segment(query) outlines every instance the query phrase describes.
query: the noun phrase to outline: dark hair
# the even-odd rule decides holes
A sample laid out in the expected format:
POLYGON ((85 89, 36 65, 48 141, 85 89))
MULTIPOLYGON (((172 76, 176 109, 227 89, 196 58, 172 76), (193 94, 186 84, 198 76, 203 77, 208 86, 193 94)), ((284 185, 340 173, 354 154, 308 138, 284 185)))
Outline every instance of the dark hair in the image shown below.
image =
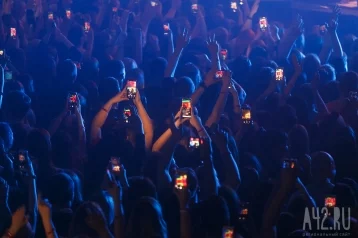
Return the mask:
POLYGON ((61 207, 72 203, 74 198, 74 183, 70 176, 65 173, 60 173, 53 175, 49 180, 47 186, 47 196, 51 204, 61 207))
POLYGON ((18 121, 23 120, 26 116, 31 107, 31 98, 24 93, 19 91, 14 91, 4 96, 3 108, 5 112, 9 115, 12 120, 18 121))
POLYGON ((112 77, 118 80, 119 80, 119 83, 123 83, 121 81, 123 81, 125 77, 125 72, 123 76, 123 71, 125 71, 125 67, 122 61, 118 60, 111 60, 105 64, 100 68, 100 72, 101 78, 112 77))
POLYGON ((0 122, 0 138, 2 139, 5 152, 10 150, 13 143, 14 138, 13 137, 13 133, 11 128, 8 123, 4 122, 0 122))
POLYGON ((106 78, 102 79, 101 79, 99 84, 98 87, 99 98, 102 103, 105 103, 113 97, 118 93, 120 92, 120 87, 118 82, 115 78, 111 77, 106 78))
POLYGON ((167 228, 166 223, 163 218, 161 206, 157 200, 151 197, 142 197, 135 206, 132 211, 128 222, 127 231, 127 236, 125 237, 132 238, 143 238, 152 237, 163 238, 167 238, 167 228))
POLYGON ((66 59, 58 64, 57 69, 57 85, 64 87, 68 87, 72 85, 75 81, 77 77, 77 68, 73 61, 69 59, 66 59))
POLYGON ((341 93, 343 97, 348 97, 350 91, 358 91, 358 74, 355 72, 351 71, 349 72, 343 73, 339 78, 340 85, 339 83, 341 93))
POLYGON ((78 24, 74 24, 70 29, 68 33, 68 38, 73 44, 73 45, 77 47, 81 45, 82 43, 82 39, 84 36, 85 35, 84 30, 82 26, 78 24))

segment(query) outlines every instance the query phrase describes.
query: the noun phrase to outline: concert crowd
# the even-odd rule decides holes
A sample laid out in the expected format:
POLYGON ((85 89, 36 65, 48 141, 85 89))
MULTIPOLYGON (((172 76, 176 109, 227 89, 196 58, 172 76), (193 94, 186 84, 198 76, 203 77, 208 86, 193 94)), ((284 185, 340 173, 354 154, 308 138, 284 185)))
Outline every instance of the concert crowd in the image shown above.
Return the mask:
POLYGON ((358 237, 358 141, 358 38, 351 32, 339 32, 341 10, 336 6, 326 15, 325 24, 307 25, 303 16, 295 15, 285 22, 266 17, 260 7, 260 0, 205 1, 189 0, 2 0, 0 27, 0 234, 3 238, 21 237, 136 238, 223 238, 358 237))

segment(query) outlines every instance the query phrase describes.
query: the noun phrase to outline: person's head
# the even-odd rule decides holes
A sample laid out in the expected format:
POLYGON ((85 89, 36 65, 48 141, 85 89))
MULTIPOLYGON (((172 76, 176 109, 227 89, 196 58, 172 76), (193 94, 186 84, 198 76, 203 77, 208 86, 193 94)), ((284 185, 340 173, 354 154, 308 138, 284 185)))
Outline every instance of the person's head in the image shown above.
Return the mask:
POLYGON ((100 80, 98 87, 99 98, 102 103, 106 103, 108 101, 118 93, 120 92, 120 87, 118 82, 115 78, 111 77, 107 77, 100 80))
POLYGON ((86 59, 83 61, 81 69, 79 72, 78 76, 81 83, 92 80, 93 81, 97 82, 99 74, 99 62, 96 58, 92 57, 93 58, 86 59))
POLYGON ((295 109, 291 106, 287 104, 278 108, 277 113, 275 113, 274 119, 277 124, 277 128, 280 128, 286 132, 290 131, 290 130, 297 122, 297 117, 295 109))
POLYGON ((204 202, 202 206, 201 215, 201 219, 207 235, 210 237, 220 237, 222 234, 222 229, 224 226, 228 226, 230 222, 230 215, 228 206, 226 202, 222 197, 218 196, 212 196, 204 202))
POLYGON ((335 70, 331 65, 327 64, 325 64, 320 67, 318 71, 320 84, 321 85, 327 84, 328 82, 333 81, 336 79, 336 74, 335 70))
POLYGON ((13 133, 9 124, 4 122, 0 122, 0 138, 2 139, 5 152, 9 151, 11 148, 13 144, 14 139, 13 137, 13 133))
POLYGON ((341 183, 336 183, 335 187, 333 189, 332 194, 336 196, 336 206, 339 207, 345 207, 356 208, 357 204, 357 199, 353 191, 348 185, 341 183))
POLYGON ((122 61, 116 60, 112 60, 104 64, 100 69, 100 74, 102 79, 104 78, 111 77, 115 78, 118 82, 120 87, 122 88, 123 86, 123 82, 126 76, 126 72, 125 67, 122 61))
POLYGON ((58 173, 49 178, 47 182, 47 189, 46 194, 48 198, 50 203, 54 206, 58 208, 71 208, 74 198, 74 184, 70 176, 65 173, 58 173))
POLYGON ((133 70, 138 68, 138 66, 135 60, 131 58, 126 57, 124 58, 123 59, 123 64, 124 62, 126 72, 133 70))
POLYGON ((309 153, 309 136, 307 131, 305 127, 301 125, 295 125, 291 130, 289 133, 289 150, 291 157, 296 158, 302 156, 309 153))
POLYGON ((96 202, 101 208, 105 216, 109 226, 110 225, 113 223, 114 219, 114 212, 115 208, 114 205, 114 201, 112 197, 110 196, 108 192, 104 191, 101 191, 92 196, 91 201, 96 202))
POLYGON ((84 43, 85 39, 85 34, 84 30, 82 26, 78 24, 74 24, 70 29, 68 33, 68 39, 72 42, 75 47, 82 47, 84 43))
POLYGON ((211 32, 214 34, 215 34, 215 38, 217 41, 221 46, 225 46, 227 43, 229 39, 229 33, 227 29, 223 27, 219 27, 215 29, 211 32))
POLYGON ((145 79, 143 70, 140 69, 140 68, 137 68, 127 71, 126 78, 128 80, 133 80, 133 78, 136 82, 136 87, 139 89, 144 89, 145 87, 145 79))
POLYGON ((3 107, 3 111, 4 109, 6 119, 10 122, 25 122, 26 116, 28 113, 31 107, 31 99, 25 93, 18 91, 14 91, 4 96, 3 107))
POLYGON ((252 64, 249 58, 245 57, 247 56, 242 56, 237 57, 232 63, 231 61, 230 68, 231 68, 233 72, 233 76, 236 81, 240 83, 245 82, 248 80, 249 75, 251 71, 252 64))
POLYGON ((65 60, 60 62, 59 63, 57 67, 57 84, 63 87, 69 87, 76 81, 77 77, 77 68, 75 64, 72 60, 68 59, 65 60))
POLYGON ((165 221, 163 218, 161 206, 157 200, 151 197, 141 197, 134 207, 131 213, 130 218, 128 222, 127 229, 127 236, 125 237, 132 238, 144 238, 148 237, 167 238, 167 226, 165 221))
POLYGON ((331 81, 321 87, 320 92, 321 96, 325 103, 331 102, 336 100, 339 99, 340 95, 339 82, 337 81, 331 81))
POLYGON ((101 209, 96 203, 92 202, 85 202, 79 206, 74 214, 70 227, 70 232, 69 230, 70 237, 98 237, 100 236, 91 224, 89 224, 88 220, 92 218, 93 219, 98 219, 105 224, 107 224, 107 222, 102 210, 101 209))
POLYGON ((174 97, 181 98, 187 98, 191 96, 194 92, 195 90, 195 86, 190 78, 186 77, 182 77, 178 79, 177 80, 174 85, 174 97))
POLYGON ((321 65, 321 64, 320 60, 318 56, 314 54, 308 54, 303 61, 303 72, 306 73, 309 83, 313 78, 317 72, 321 65))
POLYGON ((193 82, 196 88, 197 87, 198 87, 200 82, 202 81, 200 71, 198 67, 192 63, 190 62, 187 63, 181 67, 178 73, 178 76, 182 77, 185 76, 190 78, 193 82))
POLYGON ((47 167, 51 163, 50 159, 50 155, 52 148, 50 136, 49 132, 44 129, 33 129, 29 134, 27 138, 27 148, 31 157, 33 157, 33 161, 36 162, 36 165, 41 167, 42 166, 47 167))
POLYGON ((356 72, 350 71, 352 72, 347 72, 340 75, 339 80, 339 84, 341 97, 348 97, 350 92, 352 91, 357 92, 358 90, 358 75, 356 72))
POLYGON ((146 76, 147 81, 146 84, 151 87, 152 86, 159 86, 164 76, 164 73, 168 63, 164 58, 159 57, 150 62, 149 67, 148 73, 149 73, 148 77, 146 76))
POLYGON ((336 168, 334 160, 331 155, 325 152, 321 151, 322 152, 317 152, 312 155, 311 169, 311 173, 314 181, 319 182, 323 181, 328 180, 330 181, 334 179, 336 174, 336 168))

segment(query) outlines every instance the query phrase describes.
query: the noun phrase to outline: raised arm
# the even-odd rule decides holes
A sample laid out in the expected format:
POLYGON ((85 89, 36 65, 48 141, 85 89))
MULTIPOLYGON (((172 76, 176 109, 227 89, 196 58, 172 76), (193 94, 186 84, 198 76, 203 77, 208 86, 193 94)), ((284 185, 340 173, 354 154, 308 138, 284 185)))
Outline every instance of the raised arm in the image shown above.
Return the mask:
POLYGON ((190 37, 187 30, 185 29, 184 29, 182 34, 179 34, 177 40, 175 49, 173 54, 169 57, 167 68, 166 68, 164 77, 174 77, 177 66, 182 52, 185 47, 189 42, 190 41, 190 37))
POLYGON ((46 236, 46 238, 57 238, 58 236, 56 230, 52 221, 52 217, 51 204, 50 204, 46 201, 44 201, 40 196, 38 199, 38 207, 39 213, 42 219, 42 222, 46 236))
POLYGON ((4 69, 0 64, 0 71, 1 69, 0 76, 0 110, 2 107, 3 96, 4 90, 4 86, 5 82, 4 75, 4 69))
POLYGON ((295 85, 297 80, 300 76, 302 72, 302 67, 299 63, 297 57, 293 54, 291 54, 291 57, 295 71, 294 69, 294 73, 290 80, 284 89, 284 97, 287 98, 290 94, 295 85))
MULTIPOLYGON (((255 1, 251 9, 249 14, 246 16, 246 20, 242 28, 241 27, 241 31, 246 31, 244 30, 252 29, 253 22, 253 18, 257 12, 259 8, 260 2, 262 0, 255 0, 255 1)), ((247 1, 246 4, 243 4, 248 6, 247 1)), ((247 9, 246 10, 247 12, 247 9)))
POLYGON ((114 97, 107 102, 96 115, 92 122, 91 131, 91 144, 96 144, 100 141, 102 137, 101 133, 101 129, 105 122, 108 116, 108 114, 112 108, 114 104, 118 103, 125 100, 128 100, 125 88, 123 91, 119 93, 114 97))
POLYGON ((139 91, 137 91, 137 94, 134 101, 135 106, 137 107, 138 113, 139 116, 143 126, 145 141, 145 146, 148 151, 150 151, 152 147, 153 141, 154 130, 152 121, 147 112, 143 104, 142 103, 139 91))
POLYGON ((191 33, 191 37, 192 39, 196 38, 200 38, 205 39, 207 36, 207 27, 205 19, 205 17, 202 12, 201 8, 199 8, 197 13, 196 16, 196 23, 194 27, 194 28, 191 33))
POLYGON ((224 74, 222 80, 222 85, 220 93, 216 103, 211 114, 205 124, 205 126, 210 127, 215 123, 218 123, 223 112, 225 107, 228 96, 229 91, 228 88, 230 86, 231 80, 231 72, 229 71, 224 71, 224 74))

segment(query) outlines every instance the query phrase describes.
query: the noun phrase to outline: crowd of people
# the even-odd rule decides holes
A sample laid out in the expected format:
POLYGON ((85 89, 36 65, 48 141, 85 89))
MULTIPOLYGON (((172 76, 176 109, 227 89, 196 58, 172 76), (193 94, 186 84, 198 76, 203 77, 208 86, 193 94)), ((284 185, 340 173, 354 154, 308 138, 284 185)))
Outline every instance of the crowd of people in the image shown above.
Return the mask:
POLYGON ((281 22, 258 15, 260 1, 237 0, 227 1, 167 0, 2 0, 0 24, 0 236, 5 237, 41 237, 192 238, 225 238, 358 237, 358 155, 356 133, 358 125, 358 38, 352 34, 338 34, 340 10, 336 6, 323 25, 305 25, 302 16, 295 16, 290 22, 281 22), (310 213, 316 208, 319 214, 310 213))

